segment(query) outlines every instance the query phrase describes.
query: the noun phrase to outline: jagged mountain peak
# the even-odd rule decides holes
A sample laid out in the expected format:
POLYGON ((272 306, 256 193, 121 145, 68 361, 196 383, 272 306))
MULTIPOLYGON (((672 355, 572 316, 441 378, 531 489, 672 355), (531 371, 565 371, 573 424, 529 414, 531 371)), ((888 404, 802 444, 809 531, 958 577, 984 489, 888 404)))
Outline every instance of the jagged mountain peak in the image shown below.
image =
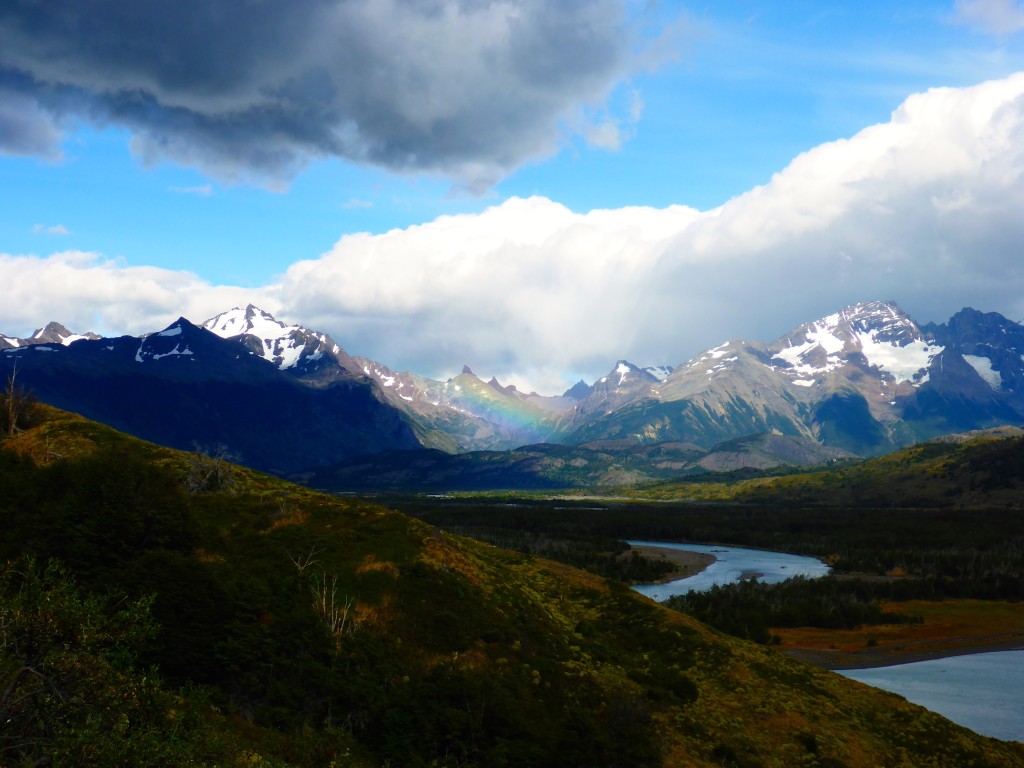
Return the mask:
POLYGON ((495 376, 492 377, 487 383, 489 386, 498 391, 507 394, 518 394, 518 390, 515 384, 503 385, 502 386, 495 376))
POLYGON ((943 351, 944 347, 925 337, 920 327, 892 301, 877 301, 852 305, 836 313, 803 325, 770 345, 773 365, 783 372, 793 375, 804 386, 814 386, 825 375, 851 364, 878 370, 881 376, 897 383, 904 382, 923 383, 932 360, 943 351))
POLYGON ((162 330, 142 336, 134 356, 137 363, 145 363, 164 360, 188 361, 195 362, 197 354, 207 347, 209 341, 215 341, 207 331, 195 325, 184 317, 180 317, 162 330))
POLYGON ((19 341, 13 346, 19 346, 27 344, 60 344, 65 346, 82 339, 96 340, 102 338, 93 332, 86 332, 81 334, 73 332, 59 322, 51 321, 43 327, 36 330, 29 339, 13 340, 8 341, 19 341))
POLYGON ((34 340, 42 342, 59 343, 60 339, 71 335, 71 331, 61 324, 55 321, 51 321, 44 327, 36 330, 31 337, 34 340))
POLYGON ((578 401, 581 401, 587 397, 592 390, 592 386, 588 384, 581 378, 577 383, 563 393, 563 397, 578 401))
POLYGON ((328 335, 297 325, 289 325, 278 320, 271 314, 250 303, 244 308, 235 307, 205 321, 202 327, 225 339, 236 339, 242 342, 250 351, 271 362, 281 370, 292 369, 296 372, 306 373, 318 370, 326 356, 339 362, 348 356, 328 335))
POLYGON ((655 376, 638 366, 626 360, 618 360, 611 372, 597 381, 594 386, 601 385, 609 385, 614 388, 619 388, 628 383, 633 384, 639 382, 654 382, 658 380, 655 376))
POLYGON ((258 336, 280 336, 282 332, 300 329, 300 326, 289 326, 277 320, 272 314, 261 309, 250 302, 245 308, 235 307, 219 314, 205 321, 201 326, 224 338, 229 338, 245 334, 252 334, 258 336))

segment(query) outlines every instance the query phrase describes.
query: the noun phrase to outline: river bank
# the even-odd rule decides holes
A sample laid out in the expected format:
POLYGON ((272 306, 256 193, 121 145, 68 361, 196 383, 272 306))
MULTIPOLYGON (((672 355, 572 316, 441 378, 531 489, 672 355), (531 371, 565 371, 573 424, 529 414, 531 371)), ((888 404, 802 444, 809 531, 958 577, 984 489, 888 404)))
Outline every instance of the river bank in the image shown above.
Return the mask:
POLYGON ((630 551, 638 553, 642 557, 657 561, 666 561, 671 563, 676 567, 675 571, 667 574, 655 583, 665 583, 693 576, 701 572, 718 560, 713 554, 696 552, 646 544, 636 544, 631 546, 630 551))
MULTIPOLYGON (((1024 650, 1024 640, 1017 638, 998 642, 993 642, 958 644, 947 648, 928 651, 880 649, 866 649, 852 653, 826 649, 791 648, 782 650, 786 655, 825 669, 836 671, 864 670, 904 665, 924 661, 996 652, 1024 650)), ((956 642, 956 638, 951 638, 951 642, 956 642)))
POLYGON ((921 600, 887 603, 885 610, 921 617, 920 623, 865 626, 849 630, 834 630, 815 628, 772 629, 773 634, 779 638, 779 648, 788 655, 828 669, 867 669, 963 655, 1024 649, 1024 603, 1005 601, 988 601, 962 599, 941 601, 921 600))

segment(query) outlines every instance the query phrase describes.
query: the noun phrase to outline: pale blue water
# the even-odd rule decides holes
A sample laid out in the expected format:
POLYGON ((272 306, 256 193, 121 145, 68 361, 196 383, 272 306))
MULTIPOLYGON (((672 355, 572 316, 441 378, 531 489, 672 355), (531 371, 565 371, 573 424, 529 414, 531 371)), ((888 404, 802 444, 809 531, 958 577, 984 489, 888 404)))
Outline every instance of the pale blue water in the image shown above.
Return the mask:
POLYGON ((663 601, 676 594, 684 594, 690 590, 705 591, 717 584, 726 584, 739 581, 746 575, 754 573, 760 581, 767 583, 777 583, 798 574, 816 578, 829 573, 829 567, 816 558, 783 553, 728 546, 646 541, 627 541, 631 545, 646 545, 711 554, 717 558, 716 562, 694 576, 661 584, 644 584, 633 587, 639 592, 658 601, 663 601))
POLYGON ((1024 651, 1017 650, 959 656, 878 668, 858 670, 842 670, 839 674, 900 695, 980 734, 1006 740, 1024 741, 1024 651))
MULTIPOLYGON (((839 674, 902 696, 980 734, 1006 740, 1024 741, 1024 650, 966 655, 863 670, 842 670, 839 674)), ((632 545, 646 545, 713 554, 718 560, 698 575, 662 584, 636 585, 637 591, 659 601, 691 590, 706 591, 714 585, 737 582, 750 573, 759 573, 759 580, 769 583, 777 583, 795 575, 818 577, 826 575, 830 569, 816 558, 735 547, 647 541, 628 541, 632 545)))

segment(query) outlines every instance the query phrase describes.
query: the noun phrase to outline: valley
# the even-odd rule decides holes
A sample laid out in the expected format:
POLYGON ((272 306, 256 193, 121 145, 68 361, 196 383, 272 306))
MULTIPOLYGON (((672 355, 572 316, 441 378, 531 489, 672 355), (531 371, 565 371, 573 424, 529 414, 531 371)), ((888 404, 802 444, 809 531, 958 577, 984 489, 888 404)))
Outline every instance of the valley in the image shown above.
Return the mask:
MULTIPOLYGON (((771 647, 734 639, 635 594, 619 577, 601 578, 522 551, 499 549, 458 534, 472 523, 552 542, 577 539, 580 555, 596 535, 614 540, 624 527, 661 537, 745 538, 814 549, 860 529, 850 548, 864 561, 872 534, 852 515, 813 516, 803 532, 777 518, 755 525, 760 509, 597 505, 587 502, 406 498, 379 503, 326 496, 238 466, 220 465, 215 483, 186 484, 205 459, 132 439, 93 422, 39 404, 30 423, 0 445, 4 557, 2 619, 10 632, 22 632, 29 617, 67 627, 61 643, 93 672, 81 678, 60 657, 5 655, 0 672, 16 682, 21 664, 33 664, 81 702, 107 696, 109 716, 133 726, 119 733, 86 706, 67 704, 27 681, 18 683, 19 699, 6 702, 5 759, 50 754, 86 767, 125 758, 152 766, 259 759, 266 765, 321 765, 335 759, 350 765, 562 765, 567 761, 592 765, 765 765, 806 760, 851 767, 882 764, 945 765, 1024 766, 1021 746, 981 738, 926 711, 799 662, 771 647), (83 599, 108 633, 126 620, 100 599, 112 591, 131 600, 146 630, 140 637, 97 644, 47 612, 71 610, 83 599), (138 691, 136 699, 110 700, 114 689, 138 691), (159 675, 142 678, 137 663, 158 666, 159 675), (90 750, 97 728, 104 730, 103 751, 90 750), (69 575, 43 564, 58 557, 69 575)), ((927 552, 960 529, 952 522, 921 542, 927 552)), ((975 525, 970 547, 990 549, 989 526, 975 525)), ((993 512, 988 522, 1007 534, 1005 512, 993 512)))
MULTIPOLYGON (((348 765, 562 765, 569 754, 596 765, 750 765, 799 761, 832 766, 888 765, 892 754, 908 754, 911 765, 1024 765, 1020 746, 986 741, 926 712, 853 686, 820 667, 873 664, 1019 643, 1017 604, 1024 592, 1024 467, 1012 359, 991 351, 991 375, 967 344, 963 318, 924 334, 893 307, 871 305, 808 325, 772 347, 718 348, 671 372, 618 363, 610 375, 554 400, 481 381, 468 369, 445 384, 400 374, 347 353, 329 337, 280 322, 250 306, 196 326, 184 318, 149 336, 100 339, 50 325, 30 340, 5 340, 3 478, 4 625, 22 632, 20 621, 62 622, 46 605, 90 612, 103 627, 130 620, 103 601, 118 593, 139 633, 96 645, 73 628, 63 640, 95 674, 82 679, 53 657, 6 656, 1 671, 30 710, 3 704, 20 730, 2 747, 22 760, 56 753, 85 766, 110 761, 82 751, 108 723, 38 687, 21 688, 25 668, 40 666, 87 700, 126 685, 147 702, 109 709, 135 725, 109 748, 138 756, 165 742, 166 766, 209 753, 217 763, 256 753, 269 765, 317 765, 344 755, 348 765), (740 582, 651 602, 629 587, 664 581, 681 563, 631 550, 635 540, 708 544, 792 553, 829 566, 830 575, 774 581, 761 566, 746 569, 740 582), (900 376, 892 400, 874 402, 864 388, 900 376), (674 408, 655 430, 621 426, 674 408), (739 395, 783 393, 771 409, 739 395), (189 726, 168 732, 168 713, 189 713, 189 726), (954 422, 970 429, 918 440, 954 422), (835 389, 815 406, 808 399, 818 386, 835 389), (931 402, 930 421, 905 420, 931 402), (837 382, 853 369, 861 391, 837 382), (122 427, 133 437, 52 404, 122 427), (63 602, 31 602, 50 590, 63 602), (946 357, 956 347, 967 369, 946 357), (547 442, 516 444, 524 434, 547 442), (202 723, 207 705, 219 716, 202 723)), ((711 561, 689 557, 681 564, 696 574, 711 561)))
POLYGON ((1024 0, 929 0, 913 4, 322 0, 299 2, 0 2, 0 691, 0 768, 1024 768, 1024 42, 1024 0))

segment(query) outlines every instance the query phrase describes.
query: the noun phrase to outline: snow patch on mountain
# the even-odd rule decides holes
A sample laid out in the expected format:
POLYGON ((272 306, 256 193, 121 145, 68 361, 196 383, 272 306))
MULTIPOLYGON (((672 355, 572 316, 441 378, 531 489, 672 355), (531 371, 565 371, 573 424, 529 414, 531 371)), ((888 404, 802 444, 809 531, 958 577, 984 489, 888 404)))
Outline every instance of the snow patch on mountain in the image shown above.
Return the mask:
POLYGON ((913 341, 903 346, 890 342, 878 340, 878 334, 874 332, 856 334, 862 352, 870 365, 875 366, 893 376, 897 383, 903 381, 915 381, 927 369, 934 357, 943 351, 944 347, 932 344, 922 340, 913 341))
POLYGON ((966 355, 961 356, 978 374, 981 378, 987 382, 992 389, 997 391, 1002 388, 1002 377, 999 371, 995 370, 992 366, 992 362, 990 358, 982 356, 966 355))
POLYGON ((837 333, 840 322, 840 314, 836 313, 809 325, 802 344, 789 346, 774 355, 772 359, 779 359, 789 364, 791 371, 797 374, 810 375, 827 373, 841 366, 844 362, 840 354, 847 344, 837 333), (816 356, 810 354, 815 350, 820 348, 821 352, 816 356))
POLYGON ((852 356, 859 352, 868 365, 891 377, 898 383, 906 381, 918 386, 927 380, 927 370, 935 356, 945 348, 925 339, 917 325, 896 306, 885 302, 872 302, 852 306, 801 327, 792 335, 774 345, 773 361, 779 361, 781 371, 805 381, 833 372, 849 364, 852 356))
MULTIPOLYGON (((298 367, 300 363, 316 362, 324 356, 323 349, 330 344, 326 336, 297 325, 288 325, 277 320, 270 314, 249 303, 245 308, 233 308, 204 322, 201 326, 223 338, 250 337, 260 344, 260 356, 277 366, 281 370, 298 367)), ((341 350, 337 345, 330 342, 336 356, 341 350)))
POLYGON ((727 354, 727 350, 731 342, 726 342, 721 345, 710 350, 708 353, 712 358, 717 360, 727 354))
POLYGON ((58 322, 52 321, 38 329, 28 338, 16 338, 0 334, 0 349, 19 348, 44 344, 56 344, 67 346, 79 340, 97 340, 102 338, 95 333, 89 332, 82 334, 72 332, 58 322))
POLYGON ((673 372, 674 368, 671 366, 663 366, 654 366, 644 367, 642 370, 650 375, 659 381, 663 381, 673 372))

